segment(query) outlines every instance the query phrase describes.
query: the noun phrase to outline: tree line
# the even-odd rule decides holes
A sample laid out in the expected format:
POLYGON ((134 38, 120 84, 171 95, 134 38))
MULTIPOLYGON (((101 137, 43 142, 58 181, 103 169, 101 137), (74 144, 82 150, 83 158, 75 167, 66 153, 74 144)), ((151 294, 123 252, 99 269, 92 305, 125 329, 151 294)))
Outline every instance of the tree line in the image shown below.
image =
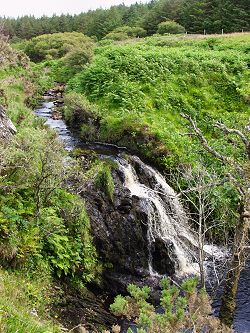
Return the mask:
POLYGON ((52 17, 44 16, 37 18, 33 16, 26 16, 15 18, 0 17, 0 25, 5 35, 9 35, 11 39, 29 39, 44 34, 62 32, 82 32, 88 36, 95 37, 99 40, 115 29, 123 26, 140 27, 146 30, 147 35, 151 35, 157 32, 159 23, 169 20, 174 20, 185 28, 188 33, 222 33, 222 28, 225 33, 250 30, 250 5, 249 0, 187 0, 153 0, 145 4, 137 3, 127 6, 123 4, 111 7, 108 9, 98 9, 75 15, 53 15, 52 17))

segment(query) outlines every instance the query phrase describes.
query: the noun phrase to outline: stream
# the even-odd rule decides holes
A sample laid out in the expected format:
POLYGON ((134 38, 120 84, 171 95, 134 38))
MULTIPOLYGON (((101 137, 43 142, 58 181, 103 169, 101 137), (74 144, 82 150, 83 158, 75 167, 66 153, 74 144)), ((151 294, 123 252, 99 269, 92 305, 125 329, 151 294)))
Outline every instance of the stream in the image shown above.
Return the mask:
MULTIPOLYGON (((158 255, 155 249, 155 240, 161 238, 166 244, 171 243, 169 257, 178 263, 175 268, 178 272, 193 273, 197 268, 197 264, 194 263, 195 252, 196 242, 191 230, 189 230, 184 211, 179 201, 175 200, 175 194, 173 190, 159 173, 135 156, 132 157, 140 167, 142 167, 150 176, 153 180, 153 186, 150 188, 142 184, 136 173, 135 169, 124 159, 120 155, 121 150, 115 146, 107 144, 93 143, 91 144, 80 141, 75 134, 70 131, 62 119, 53 119, 52 115, 54 104, 52 99, 48 98, 34 111, 36 115, 46 119, 46 124, 58 133, 58 138, 63 144, 65 149, 69 151, 76 147, 81 147, 106 157, 111 157, 117 162, 124 177, 124 186, 129 190, 131 194, 140 197, 142 204, 146 207, 146 211, 148 216, 148 230, 147 234, 149 249, 148 270, 151 275, 159 275, 159 270, 154 257, 158 255)), ((244 270, 241 275, 237 296, 237 308, 234 323, 234 328, 237 333, 250 333, 250 285, 249 281, 250 273, 250 261, 248 261, 244 270)), ((220 303, 218 292, 213 304, 216 313, 219 307, 220 303)))

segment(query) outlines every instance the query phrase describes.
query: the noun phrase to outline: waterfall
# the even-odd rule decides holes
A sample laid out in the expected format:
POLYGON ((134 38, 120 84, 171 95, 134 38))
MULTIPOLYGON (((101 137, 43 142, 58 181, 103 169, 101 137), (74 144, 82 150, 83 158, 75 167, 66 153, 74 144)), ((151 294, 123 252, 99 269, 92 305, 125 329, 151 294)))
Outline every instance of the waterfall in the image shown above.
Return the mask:
POLYGON ((175 271, 177 275, 198 274, 198 269, 195 248, 197 248, 197 241, 189 226, 185 212, 175 192, 166 182, 162 175, 152 168, 141 161, 138 157, 132 156, 132 160, 137 163, 150 180, 150 186, 143 184, 140 180, 135 170, 130 163, 121 158, 116 158, 120 169, 124 176, 124 185, 132 194, 130 195, 139 197, 147 212, 148 218, 148 233, 147 231, 149 253, 148 268, 151 275, 157 275, 157 273, 153 268, 154 264, 153 260, 152 249, 156 240, 159 239, 163 241, 169 252, 169 256, 175 264, 175 271))
MULTIPOLYGON (((45 118, 47 125, 56 130, 60 139, 67 150, 71 150, 76 147, 83 147, 88 150, 97 152, 99 155, 116 160, 123 175, 124 181, 124 186, 130 191, 131 195, 139 197, 142 204, 145 209, 148 216, 147 221, 148 252, 148 270, 151 275, 160 276, 154 268, 155 255, 152 252, 154 244, 157 239, 161 239, 170 250, 170 254, 176 267, 176 273, 180 275, 192 273, 197 275, 198 269, 196 255, 197 242, 193 234, 188 225, 186 214, 173 189, 167 184, 165 180, 157 171, 145 164, 138 158, 130 155, 129 159, 135 162, 147 175, 151 179, 150 186, 142 181, 140 176, 128 161, 116 156, 125 149, 120 150, 119 147, 110 145, 95 143, 90 144, 82 142, 73 135, 62 120, 56 120, 51 118, 53 110, 53 102, 44 102, 40 107, 35 110, 37 116, 45 118)), ((237 310, 234 325, 238 332, 249 332, 250 323, 249 308, 249 298, 250 296, 249 287, 250 264, 248 260, 245 269, 241 275, 237 299, 237 310)), ((211 280, 211 285, 214 286, 214 282, 218 277, 217 265, 216 261, 219 261, 219 273, 222 271, 230 254, 227 249, 209 244, 205 244, 204 249, 208 257, 208 266, 204 267, 209 270, 207 275, 211 280)), ((216 308, 220 302, 220 291, 216 296, 213 305, 216 308)), ((107 234, 108 241, 106 243, 111 242, 109 237, 112 233, 113 223, 107 234)), ((127 283, 132 281, 128 275, 127 283)), ((124 281, 125 276, 121 275, 124 281)), ((114 280, 111 280, 112 287, 114 280)), ((136 248, 132 248, 136 253, 136 248)))

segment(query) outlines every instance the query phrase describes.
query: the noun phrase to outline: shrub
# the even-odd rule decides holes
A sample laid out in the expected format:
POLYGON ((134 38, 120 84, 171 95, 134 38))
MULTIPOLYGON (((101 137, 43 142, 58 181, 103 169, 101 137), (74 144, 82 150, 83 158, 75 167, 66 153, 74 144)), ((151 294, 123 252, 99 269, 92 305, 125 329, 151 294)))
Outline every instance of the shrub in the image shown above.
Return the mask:
MULTIPOLYGON (((110 307, 111 311, 118 316, 125 316, 130 319, 134 320, 138 328, 138 332, 145 333, 173 333, 196 330, 198 332, 208 332, 221 333, 232 332, 230 328, 225 327, 220 324, 219 320, 211 316, 211 302, 204 290, 197 290, 197 279, 189 279, 183 282, 181 286, 172 285, 166 277, 161 283, 162 291, 160 300, 162 309, 160 313, 150 303, 146 301, 149 296, 150 288, 146 287, 141 288, 134 285, 128 285, 128 291, 130 296, 123 297, 119 295, 116 297, 114 302, 110 307)), ((133 332, 129 329, 127 333, 133 332)))
POLYGON ((80 47, 75 47, 71 50, 64 56, 63 61, 66 67, 70 69, 71 69, 71 73, 72 75, 78 72, 83 69, 83 66, 88 63, 92 60, 93 54, 92 48, 88 47, 84 48, 79 46, 80 47))
POLYGON ((94 278, 98 264, 96 254, 89 231, 89 220, 85 210, 84 203, 76 195, 68 193, 63 187, 69 173, 63 163, 64 154, 58 141, 54 134, 44 129, 22 128, 8 147, 1 147, 0 156, 1 189, 0 194, 0 232, 1 236, 0 247, 0 259, 2 264, 18 267, 23 266, 37 265, 39 261, 48 261, 52 270, 59 276, 63 274, 68 275, 79 273, 84 281, 89 281, 94 278))
POLYGON ((118 41, 125 40, 129 38, 145 37, 146 35, 146 30, 142 29, 144 28, 138 27, 123 26, 115 29, 104 37, 104 39, 118 41))
POLYGON ((178 34, 185 33, 185 28, 179 24, 174 21, 170 20, 166 20, 168 21, 161 22, 158 26, 158 28, 157 32, 162 35, 165 34, 178 34))
POLYGON ((85 65, 91 62, 93 55, 93 51, 94 43, 92 39, 81 33, 73 32, 72 33, 67 32, 63 33, 59 33, 43 35, 34 38, 18 47, 22 47, 31 60, 37 63, 44 61, 43 65, 47 71, 50 70, 50 77, 59 82, 66 82, 75 74, 84 68, 85 65))
POLYGON ((83 57, 83 61, 86 62, 90 61, 91 54, 94 44, 92 39, 88 37, 81 33, 75 32, 67 32, 63 33, 46 34, 36 37, 32 39, 24 44, 24 50, 29 57, 32 61, 37 62, 45 60, 58 59, 62 58, 76 49, 78 50, 81 49, 81 53, 83 57))
POLYGON ((111 32, 105 36, 105 39, 110 40, 116 41, 120 41, 125 40, 129 38, 127 34, 124 32, 111 32))

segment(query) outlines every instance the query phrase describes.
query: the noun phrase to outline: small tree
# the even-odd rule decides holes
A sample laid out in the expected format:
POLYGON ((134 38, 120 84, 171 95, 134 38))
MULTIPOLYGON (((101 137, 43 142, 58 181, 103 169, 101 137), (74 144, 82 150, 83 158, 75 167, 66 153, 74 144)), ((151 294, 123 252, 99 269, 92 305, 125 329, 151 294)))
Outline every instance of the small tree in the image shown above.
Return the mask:
POLYGON ((119 41, 124 40, 130 38, 136 38, 140 37, 141 38, 146 36, 146 30, 140 27, 133 27, 127 26, 123 26, 115 29, 111 32, 107 34, 104 38, 105 39, 110 39, 115 41, 119 41))
POLYGON ((198 258, 200 277, 200 283, 202 288, 205 288, 205 270, 204 266, 206 254, 204 250, 205 242, 208 233, 216 226, 218 227, 217 221, 210 221, 215 208, 212 198, 214 188, 223 184, 223 181, 219 180, 215 172, 208 172, 201 162, 197 168, 191 168, 185 167, 179 169, 177 175, 171 175, 175 184, 178 188, 178 197, 180 197, 187 203, 190 208, 189 220, 193 223, 195 227, 194 232, 197 236, 198 258), (183 180, 185 183, 185 189, 183 189, 183 180))
MULTIPOLYGON (((69 57, 72 62, 71 58, 74 57, 74 53, 79 54, 81 49, 81 55, 83 59, 80 63, 84 63, 89 62, 92 56, 94 44, 91 38, 81 33, 77 32, 66 32, 62 33, 47 34, 38 36, 23 44, 24 52, 29 56, 31 60, 35 62, 39 62, 48 59, 48 60, 55 59, 61 59, 71 53, 69 57)), ((77 55, 76 66, 79 62, 79 56, 77 55)))
POLYGON ((83 69, 85 65, 91 62, 93 56, 93 52, 92 48, 88 46, 86 47, 78 46, 80 47, 75 47, 70 50, 62 59, 62 65, 64 65, 64 74, 62 70, 62 77, 64 76, 63 75, 70 77, 79 72, 83 69))
MULTIPOLYGON (((162 291, 160 300, 162 309, 162 313, 157 313, 155 308, 147 301, 150 293, 150 288, 146 287, 141 288, 130 284, 128 287, 129 296, 124 297, 120 295, 116 297, 114 302, 110 307, 111 311, 118 316, 124 316, 135 321, 137 325, 137 333, 165 333, 188 332, 206 332, 223 333, 232 331, 220 324, 219 320, 211 316, 211 305, 209 297, 203 289, 198 291, 196 279, 189 279, 183 282, 180 286, 171 284, 169 280, 165 278, 161 282, 162 291)), ((126 333, 132 333, 130 327, 126 333)))
POLYGON ((162 35, 165 34, 180 34, 185 33, 185 28, 176 22, 172 20, 166 20, 168 21, 161 22, 158 26, 157 34, 158 33, 162 35))
POLYGON ((241 161, 232 156, 227 156, 221 153, 215 148, 209 144, 207 140, 193 119, 189 116, 185 114, 181 115, 188 120, 195 136, 200 142, 204 149, 224 166, 225 174, 225 179, 231 183, 237 191, 239 195, 239 200, 238 219, 236 223, 234 241, 230 266, 226 278, 226 283, 222 299, 222 303, 220 311, 220 318, 222 322, 228 326, 232 325, 236 305, 235 302, 239 278, 245 262, 245 251, 248 239, 248 235, 250 223, 250 176, 249 172, 250 152, 249 126, 242 130, 229 128, 223 124, 218 122, 214 124, 215 128, 219 129, 222 134, 234 138, 229 141, 236 149, 240 147, 240 149, 244 148, 244 152, 241 161))

